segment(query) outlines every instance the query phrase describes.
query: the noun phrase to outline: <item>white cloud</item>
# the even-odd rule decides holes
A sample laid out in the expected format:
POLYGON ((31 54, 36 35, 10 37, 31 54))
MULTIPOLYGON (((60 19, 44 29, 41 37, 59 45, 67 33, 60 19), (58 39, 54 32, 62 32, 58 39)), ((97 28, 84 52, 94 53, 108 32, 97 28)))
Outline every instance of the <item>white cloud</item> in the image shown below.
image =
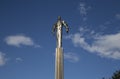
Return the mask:
POLYGON ((40 47, 40 45, 35 44, 33 40, 29 37, 22 35, 11 35, 13 36, 9 36, 5 38, 5 42, 9 45, 16 46, 16 47, 20 47, 21 45, 32 46, 36 47, 40 47))
POLYGON ((79 46, 88 51, 92 53, 95 53, 103 57, 111 58, 116 59, 120 59, 120 33, 107 35, 103 35, 95 36, 96 37, 92 36, 90 37, 95 37, 92 39, 94 39, 92 43, 90 44, 87 42, 85 41, 87 40, 82 33, 75 33, 77 34, 70 35, 70 37, 68 39, 70 38, 75 46, 79 46))
POLYGON ((5 58, 5 54, 1 52, 0 53, 0 66, 2 66, 6 64, 7 60, 7 58, 5 58))
POLYGON ((88 13, 88 12, 91 8, 91 7, 86 5, 86 3, 82 2, 80 2, 79 9, 81 17, 82 15, 83 21, 86 21, 87 19, 87 17, 86 17, 88 13))
POLYGON ((116 14, 115 18, 116 17, 118 19, 120 19, 120 14, 116 14))
POLYGON ((22 58, 18 57, 16 58, 16 62, 22 62, 24 60, 22 58))
POLYGON ((82 28, 87 26, 81 26, 79 30, 81 33, 85 33, 86 32, 90 30, 88 29, 82 28))
POLYGON ((75 62, 74 63, 79 61, 79 59, 78 55, 77 55, 74 53, 64 53, 64 58, 71 62, 75 62))
POLYGON ((87 11, 86 4, 84 3, 80 3, 80 9, 79 7, 80 11, 80 14, 83 15, 87 15, 87 11))

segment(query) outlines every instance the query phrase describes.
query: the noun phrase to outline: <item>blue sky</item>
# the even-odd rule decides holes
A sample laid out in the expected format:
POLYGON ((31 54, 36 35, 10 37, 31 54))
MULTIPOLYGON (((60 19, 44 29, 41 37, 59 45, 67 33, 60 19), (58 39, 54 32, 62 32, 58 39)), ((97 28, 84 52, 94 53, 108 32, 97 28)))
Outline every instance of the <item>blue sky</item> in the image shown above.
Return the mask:
POLYGON ((119 9, 120 5, 120 1, 118 0, 62 0, 38 0, 40 1, 34 0, 4 0, 0 0, 0 79, 54 79, 55 69, 54 70, 55 64, 55 58, 54 53, 55 55, 56 41, 55 36, 53 36, 51 32, 53 24, 57 21, 57 16, 61 16, 63 20, 65 20, 68 24, 70 29, 69 34, 65 34, 65 29, 63 29, 63 37, 64 59, 64 79, 102 79, 102 77, 109 78, 113 73, 115 71, 120 69, 120 41, 119 43, 120 37, 120 11, 119 9))

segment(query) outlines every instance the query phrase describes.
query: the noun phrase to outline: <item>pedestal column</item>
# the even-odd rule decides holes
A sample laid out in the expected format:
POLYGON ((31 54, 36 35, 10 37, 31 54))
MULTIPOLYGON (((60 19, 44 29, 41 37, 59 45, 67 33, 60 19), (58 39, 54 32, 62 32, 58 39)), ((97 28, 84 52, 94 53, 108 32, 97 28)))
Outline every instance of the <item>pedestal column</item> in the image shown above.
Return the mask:
POLYGON ((56 48, 56 55, 55 68, 55 79, 64 79, 64 69, 63 56, 63 48, 56 48))

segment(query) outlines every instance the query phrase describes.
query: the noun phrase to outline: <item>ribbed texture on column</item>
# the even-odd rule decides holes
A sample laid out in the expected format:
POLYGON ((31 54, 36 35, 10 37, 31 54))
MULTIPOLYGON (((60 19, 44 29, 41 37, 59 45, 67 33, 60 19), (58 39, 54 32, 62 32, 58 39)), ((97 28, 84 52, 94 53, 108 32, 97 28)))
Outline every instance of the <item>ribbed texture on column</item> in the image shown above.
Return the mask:
POLYGON ((56 55, 55 68, 55 79, 64 79, 64 69, 63 56, 63 49, 61 48, 56 48, 56 55))

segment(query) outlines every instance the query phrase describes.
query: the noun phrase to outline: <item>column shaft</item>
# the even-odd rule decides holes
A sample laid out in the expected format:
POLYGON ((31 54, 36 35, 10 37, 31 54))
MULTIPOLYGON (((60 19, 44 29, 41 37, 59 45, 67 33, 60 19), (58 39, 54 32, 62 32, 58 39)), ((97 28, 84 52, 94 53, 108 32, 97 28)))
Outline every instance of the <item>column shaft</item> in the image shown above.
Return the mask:
POLYGON ((55 79, 64 79, 64 69, 63 56, 63 49, 61 48, 56 48, 56 55, 55 68, 55 79))

